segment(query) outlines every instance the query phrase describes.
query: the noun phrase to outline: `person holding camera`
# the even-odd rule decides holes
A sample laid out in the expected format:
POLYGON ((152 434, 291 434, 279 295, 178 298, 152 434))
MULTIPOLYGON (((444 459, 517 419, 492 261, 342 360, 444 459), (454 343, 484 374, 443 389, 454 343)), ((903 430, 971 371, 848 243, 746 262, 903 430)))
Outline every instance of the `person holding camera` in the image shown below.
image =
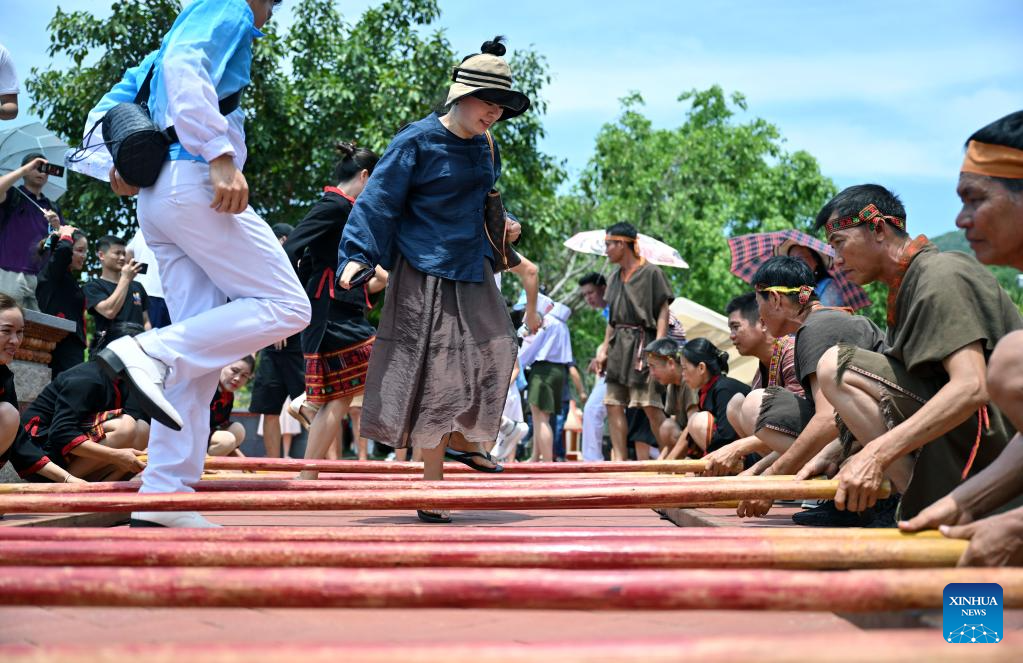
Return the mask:
POLYGON ((21 167, 5 175, 0 175, 0 291, 9 295, 24 308, 38 310, 39 306, 36 298, 36 289, 42 264, 37 246, 48 234, 64 224, 59 209, 41 192, 49 177, 49 172, 63 171, 62 167, 50 165, 41 153, 32 153, 23 158, 21 167), (14 187, 18 179, 23 180, 22 185, 14 187))
POLYGON ((77 331, 64 337, 51 352, 51 379, 54 379, 64 371, 83 362, 87 344, 86 333, 86 298, 80 283, 80 275, 83 270, 88 248, 88 241, 85 233, 72 226, 63 225, 51 235, 48 243, 51 247, 49 258, 39 275, 36 296, 42 312, 75 322, 77 331))
POLYGON ((148 316, 148 294, 143 286, 134 280, 143 270, 146 264, 127 259, 126 244, 122 238, 109 235, 101 238, 97 241, 98 256, 102 269, 100 277, 91 279, 84 288, 87 309, 94 321, 94 332, 90 348, 91 352, 95 350, 102 337, 114 322, 126 322, 141 325, 147 330, 151 328, 148 316))

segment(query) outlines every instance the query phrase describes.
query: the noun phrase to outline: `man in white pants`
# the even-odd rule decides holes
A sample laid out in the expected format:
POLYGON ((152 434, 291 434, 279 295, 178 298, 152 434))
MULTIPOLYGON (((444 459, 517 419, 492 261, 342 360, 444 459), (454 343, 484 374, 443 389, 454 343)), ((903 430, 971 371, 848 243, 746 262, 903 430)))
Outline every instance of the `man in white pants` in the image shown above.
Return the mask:
MULTIPOLYGON (((97 358, 112 372, 122 375, 141 391, 140 400, 154 419, 141 493, 191 492, 188 484, 200 479, 209 433, 209 403, 217 385, 220 369, 238 358, 300 331, 309 323, 309 301, 272 229, 248 205, 248 186, 240 170, 246 155, 240 109, 221 115, 221 101, 248 85, 252 43, 279 0, 195 0, 180 14, 159 49, 126 75, 90 114, 90 124, 117 103, 132 100, 154 66, 148 107, 159 127, 174 126, 179 142, 172 145, 157 183, 139 192, 138 215, 142 231, 158 262, 172 325, 111 343, 97 358)), ((132 526, 215 527, 195 512, 133 512, 132 526)), ((120 195, 132 195, 138 191, 110 169, 111 188, 120 195)))
MULTIPOLYGON (((603 451, 604 429, 607 413, 604 403, 606 388, 604 374, 597 373, 595 383, 585 404, 583 412, 582 451, 584 461, 605 461, 603 451)), ((604 295, 606 287, 606 277, 594 272, 580 278, 579 283, 580 291, 587 305, 594 309, 602 311, 604 318, 608 318, 608 310, 604 295)), ((595 360, 590 361, 589 372, 596 372, 595 360)))

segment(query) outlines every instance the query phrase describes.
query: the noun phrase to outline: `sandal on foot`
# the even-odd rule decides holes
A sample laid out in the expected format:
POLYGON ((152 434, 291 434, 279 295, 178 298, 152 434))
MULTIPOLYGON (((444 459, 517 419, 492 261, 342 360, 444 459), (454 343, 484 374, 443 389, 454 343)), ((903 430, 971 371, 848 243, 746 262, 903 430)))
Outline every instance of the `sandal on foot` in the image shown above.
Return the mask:
POLYGON ((306 393, 303 392, 289 402, 287 409, 289 414, 294 418, 306 429, 311 427, 312 422, 302 410, 303 406, 315 412, 319 410, 319 405, 307 402, 306 393))
POLYGON ((468 452, 459 451, 452 449, 445 449, 445 458, 462 463, 477 471, 488 473, 502 473, 504 468, 493 460, 489 453, 484 453, 472 451, 468 452), (479 463, 476 458, 484 459, 496 464, 493 468, 479 463))
POLYGON ((426 523, 451 523, 452 521, 450 517, 437 512, 421 510, 417 510, 417 515, 420 520, 426 523))

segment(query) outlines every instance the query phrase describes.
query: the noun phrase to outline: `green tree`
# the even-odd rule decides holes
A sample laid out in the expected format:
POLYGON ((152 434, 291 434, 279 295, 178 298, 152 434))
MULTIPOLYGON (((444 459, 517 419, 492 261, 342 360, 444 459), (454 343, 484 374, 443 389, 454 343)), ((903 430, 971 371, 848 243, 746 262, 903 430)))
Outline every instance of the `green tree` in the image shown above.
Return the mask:
MULTIPOLYGON (((707 90, 686 92, 678 100, 689 105, 679 127, 658 129, 642 112, 643 100, 637 93, 625 98, 619 120, 603 127, 596 139, 595 152, 569 200, 558 205, 564 216, 546 230, 561 238, 582 227, 605 228, 620 220, 630 221, 642 232, 675 246, 691 267, 687 270, 664 268, 677 293, 720 312, 731 298, 750 287, 730 274, 729 236, 791 228, 808 231, 818 210, 836 191, 834 184, 821 174, 816 160, 804 151, 786 152, 778 128, 761 118, 738 121, 737 113, 749 111, 742 94, 727 95, 717 85, 707 90)), ((558 274, 563 281, 553 294, 569 300, 576 275, 598 264, 607 272, 607 264, 573 256, 562 250, 544 260, 544 272, 558 274)), ((580 356, 591 356, 596 339, 602 337, 601 320, 589 316, 575 322, 575 340, 580 356), (596 328, 585 327, 594 321, 596 328)))
MULTIPOLYGON (((350 140, 381 152, 399 128, 428 114, 442 100, 453 67, 460 59, 441 30, 433 26, 441 16, 437 0, 387 0, 368 10, 354 23, 345 20, 333 0, 299 0, 295 6, 295 21, 286 34, 278 34, 272 21, 266 28, 267 37, 256 41, 251 86, 245 91, 246 135, 249 157, 245 169, 254 208, 270 221, 297 223, 330 180, 337 141, 350 140)), ((67 13, 58 9, 50 23, 50 56, 67 55, 73 63, 68 69, 32 70, 27 86, 35 101, 31 110, 43 117, 49 129, 71 144, 80 142, 88 109, 132 66, 157 47, 180 10, 179 0, 119 0, 113 4, 111 16, 104 21, 85 11, 67 13)), ((528 225, 531 216, 549 214, 549 207, 540 201, 551 198, 565 176, 555 161, 536 148, 543 135, 541 88, 549 82, 546 61, 527 49, 514 54, 512 62, 520 88, 533 99, 537 110, 494 131, 506 165, 501 184, 510 208, 518 212, 528 225)), ((75 174, 61 203, 68 217, 93 237, 112 232, 122 233, 135 225, 135 200, 115 197, 104 184, 75 174)))

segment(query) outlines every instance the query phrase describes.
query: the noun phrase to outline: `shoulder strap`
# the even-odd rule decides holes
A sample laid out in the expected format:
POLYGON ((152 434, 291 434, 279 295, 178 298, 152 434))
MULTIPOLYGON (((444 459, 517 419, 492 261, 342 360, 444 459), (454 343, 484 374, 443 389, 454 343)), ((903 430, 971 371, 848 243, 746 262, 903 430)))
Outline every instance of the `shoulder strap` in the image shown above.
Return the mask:
POLYGON ((496 166, 495 159, 495 155, 494 144, 491 133, 487 130, 484 134, 487 140, 489 146, 492 165, 496 166))
MULTIPOLYGON (((219 100, 219 112, 226 116, 238 108, 240 104, 240 100, 243 88, 219 100)), ((148 102, 151 92, 151 82, 155 69, 155 62, 147 74, 145 79, 134 100, 136 104, 144 104, 148 106, 148 102)))

